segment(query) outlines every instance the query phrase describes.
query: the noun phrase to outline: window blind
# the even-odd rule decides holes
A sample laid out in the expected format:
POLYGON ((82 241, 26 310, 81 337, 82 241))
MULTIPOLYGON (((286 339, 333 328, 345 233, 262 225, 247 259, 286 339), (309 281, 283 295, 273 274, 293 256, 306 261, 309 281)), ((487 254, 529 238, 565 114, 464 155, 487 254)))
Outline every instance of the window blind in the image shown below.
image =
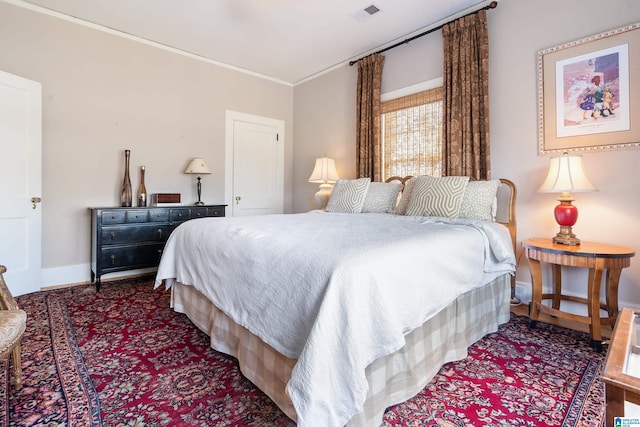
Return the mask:
POLYGON ((383 102, 381 106, 382 112, 381 128, 382 132, 383 174, 384 179, 392 176, 423 175, 441 176, 442 170, 442 144, 443 134, 442 130, 443 114, 443 88, 432 89, 383 102))

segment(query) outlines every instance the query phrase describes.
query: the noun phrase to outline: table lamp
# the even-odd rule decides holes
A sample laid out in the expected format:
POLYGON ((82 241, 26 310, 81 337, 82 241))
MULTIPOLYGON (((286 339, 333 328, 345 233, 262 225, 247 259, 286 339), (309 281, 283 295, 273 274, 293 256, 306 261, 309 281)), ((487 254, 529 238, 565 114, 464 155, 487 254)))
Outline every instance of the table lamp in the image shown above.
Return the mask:
POLYGON ((311 175, 308 180, 308 182, 320 184, 319 191, 315 193, 314 198, 316 206, 319 209, 326 207, 333 185, 339 178, 339 176, 336 170, 334 159, 324 157, 316 159, 315 166, 311 175))
POLYGON ((210 170, 202 158, 194 158, 187 167, 184 172, 186 174, 197 174, 197 190, 198 200, 194 205, 201 206, 205 204, 201 200, 201 179, 200 175, 207 174, 211 174, 210 170))
POLYGON ((554 243, 574 246, 580 245, 580 241, 572 231, 572 227, 577 222, 578 214, 578 208, 571 203, 575 200, 571 195, 570 192, 578 192, 597 191, 597 189, 589 182, 584 173, 582 165, 582 155, 569 155, 564 152, 562 156, 554 157, 550 158, 549 168, 547 176, 538 192, 558 192, 562 194, 557 200, 561 202, 555 208, 554 213, 556 221, 560 226, 560 230, 553 239, 554 243))

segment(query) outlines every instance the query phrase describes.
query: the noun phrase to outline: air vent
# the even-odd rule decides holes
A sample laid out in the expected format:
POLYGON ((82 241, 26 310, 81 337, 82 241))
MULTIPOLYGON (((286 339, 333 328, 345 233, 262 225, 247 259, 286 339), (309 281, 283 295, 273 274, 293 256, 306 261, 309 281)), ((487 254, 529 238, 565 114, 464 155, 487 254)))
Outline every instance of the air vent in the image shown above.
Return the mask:
POLYGON ((371 16, 381 11, 380 10, 379 8, 372 4, 372 5, 369 6, 363 9, 359 9, 356 11, 350 14, 350 16, 360 22, 363 22, 369 19, 371 19, 371 16))
POLYGON ((366 12, 370 15, 372 15, 380 11, 380 9, 374 5, 371 5, 364 9, 365 13, 366 12))

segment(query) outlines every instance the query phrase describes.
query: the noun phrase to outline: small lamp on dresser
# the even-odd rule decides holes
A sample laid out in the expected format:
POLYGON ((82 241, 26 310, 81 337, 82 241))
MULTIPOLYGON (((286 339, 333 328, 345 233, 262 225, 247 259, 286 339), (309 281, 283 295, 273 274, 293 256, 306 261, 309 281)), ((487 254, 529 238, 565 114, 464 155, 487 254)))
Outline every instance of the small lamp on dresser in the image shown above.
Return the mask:
POLYGON ((547 177, 538 191, 541 192, 552 192, 561 193, 561 195, 557 200, 561 202, 555 207, 554 214, 556 221, 560 226, 560 230, 553 239, 553 243, 574 246, 580 245, 580 241, 572 231, 572 227, 577 222, 578 214, 578 208, 571 203, 575 200, 571 195, 570 192, 581 192, 598 191, 587 179, 582 166, 582 155, 569 155, 565 152, 562 156, 555 157, 551 157, 547 177))
POLYGON ((308 182, 315 183, 319 183, 320 185, 319 191, 315 193, 314 198, 317 209, 323 209, 326 207, 333 185, 339 178, 336 168, 334 159, 324 157, 316 159, 315 166, 311 175, 308 180, 308 182))
POLYGON ((201 199, 201 175, 206 174, 211 174, 210 170, 202 158, 194 158, 187 167, 184 172, 186 174, 197 174, 197 191, 198 199, 195 205, 200 206, 204 205, 201 199))

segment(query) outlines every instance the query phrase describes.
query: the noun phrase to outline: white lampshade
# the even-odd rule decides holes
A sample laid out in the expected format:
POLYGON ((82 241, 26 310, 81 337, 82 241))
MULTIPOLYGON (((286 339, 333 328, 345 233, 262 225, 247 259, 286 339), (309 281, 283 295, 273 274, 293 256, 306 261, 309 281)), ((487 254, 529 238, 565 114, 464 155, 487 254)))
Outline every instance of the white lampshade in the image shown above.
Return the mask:
POLYGON ((186 174, 211 174, 210 170, 202 158, 194 158, 187 167, 184 172, 186 174))
POLYGON ((308 182, 325 184, 330 183, 335 183, 339 178, 336 168, 334 159, 324 157, 316 159, 314 170, 308 180, 308 182))
POLYGON ((597 188, 592 185, 587 178, 584 172, 582 164, 582 155, 569 155, 565 153, 562 156, 550 158, 549 168, 547 176, 538 192, 578 192, 597 191, 597 188))

